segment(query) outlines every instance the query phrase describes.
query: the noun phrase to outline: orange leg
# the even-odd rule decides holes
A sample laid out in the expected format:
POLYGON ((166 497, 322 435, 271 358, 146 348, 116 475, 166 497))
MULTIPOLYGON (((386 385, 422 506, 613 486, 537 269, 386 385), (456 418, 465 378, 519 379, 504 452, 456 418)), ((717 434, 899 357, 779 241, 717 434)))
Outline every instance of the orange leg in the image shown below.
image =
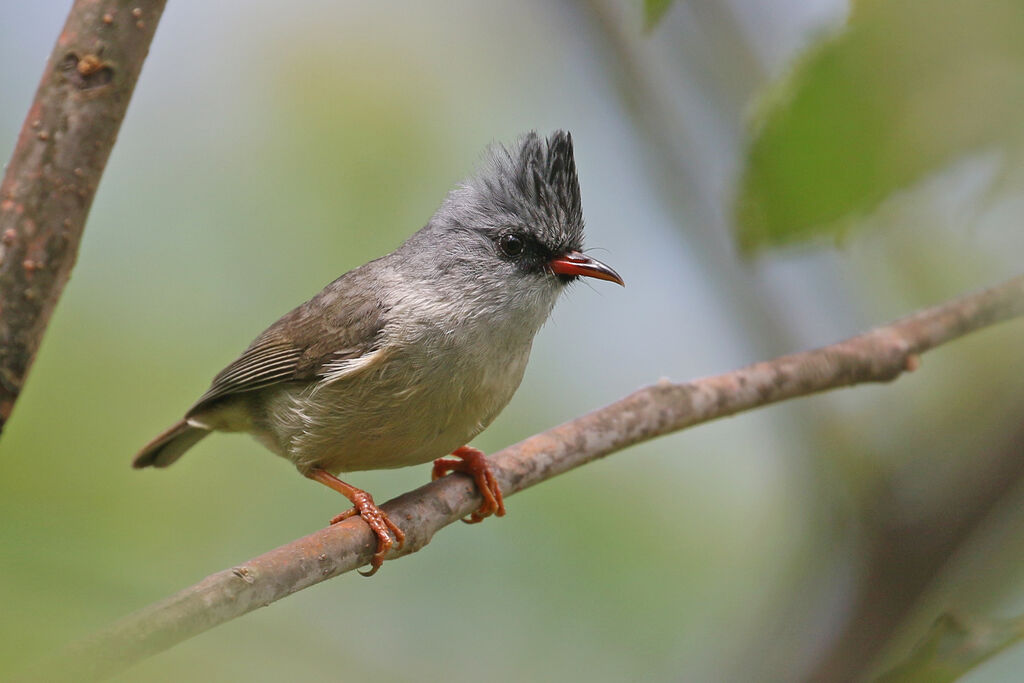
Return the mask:
POLYGON ((354 507, 335 516, 330 523, 335 524, 355 515, 360 515, 378 537, 377 550, 371 562, 371 569, 368 573, 359 572, 365 576, 372 576, 380 567, 388 550, 397 542, 398 548, 404 543, 405 535, 374 502, 370 494, 344 482, 323 469, 314 469, 306 476, 340 493, 353 503, 354 507), (390 538, 389 529, 394 534, 395 542, 390 538))
POLYGON ((467 523, 477 523, 492 514, 503 517, 506 513, 500 487, 482 451, 468 446, 462 446, 451 454, 461 460, 438 459, 433 462, 432 481, 442 477, 451 472, 460 472, 472 476, 483 498, 482 506, 469 517, 462 520, 467 523))

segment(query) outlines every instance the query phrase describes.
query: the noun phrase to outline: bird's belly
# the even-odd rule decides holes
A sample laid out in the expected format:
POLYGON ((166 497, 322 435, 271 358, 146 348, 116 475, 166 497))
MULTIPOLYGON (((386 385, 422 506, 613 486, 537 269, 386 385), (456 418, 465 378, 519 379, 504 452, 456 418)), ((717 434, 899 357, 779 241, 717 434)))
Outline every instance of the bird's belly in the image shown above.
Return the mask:
POLYGON ((330 384, 322 384, 279 397, 269 408, 277 414, 277 439, 281 445, 280 453, 289 459, 303 472, 319 467, 334 472, 389 468, 420 464, 445 455, 468 442, 488 425, 507 404, 521 381, 529 350, 510 362, 472 367, 456 361, 449 367, 440 363, 416 374, 416 382, 400 381, 387 366, 330 384))

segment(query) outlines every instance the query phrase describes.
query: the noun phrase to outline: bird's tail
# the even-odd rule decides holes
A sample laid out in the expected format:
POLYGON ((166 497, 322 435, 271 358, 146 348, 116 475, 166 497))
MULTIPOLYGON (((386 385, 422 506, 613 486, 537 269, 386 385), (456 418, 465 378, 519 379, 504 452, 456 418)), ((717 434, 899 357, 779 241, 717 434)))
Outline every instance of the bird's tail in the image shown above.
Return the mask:
POLYGON ((133 460, 132 464, 134 468, 157 467, 167 467, 173 463, 190 448, 204 437, 209 434, 209 430, 193 426, 183 419, 152 440, 149 444, 143 447, 133 460))

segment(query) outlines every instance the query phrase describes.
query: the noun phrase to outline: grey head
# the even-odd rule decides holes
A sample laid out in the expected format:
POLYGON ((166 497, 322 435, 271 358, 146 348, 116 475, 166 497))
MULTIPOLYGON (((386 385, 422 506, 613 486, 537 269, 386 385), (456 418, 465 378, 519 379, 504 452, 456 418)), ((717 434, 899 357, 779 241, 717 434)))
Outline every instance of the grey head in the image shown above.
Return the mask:
POLYGON ((564 286, 582 275, 622 283, 621 279, 610 267, 583 255, 584 223, 579 185, 571 134, 558 130, 546 139, 531 131, 509 146, 492 145, 479 172, 449 193, 429 224, 400 247, 401 257, 420 272, 429 272, 442 283, 447 280, 462 291, 475 290, 485 297, 485 290, 502 290, 504 306, 535 305, 545 301, 547 310, 564 286))

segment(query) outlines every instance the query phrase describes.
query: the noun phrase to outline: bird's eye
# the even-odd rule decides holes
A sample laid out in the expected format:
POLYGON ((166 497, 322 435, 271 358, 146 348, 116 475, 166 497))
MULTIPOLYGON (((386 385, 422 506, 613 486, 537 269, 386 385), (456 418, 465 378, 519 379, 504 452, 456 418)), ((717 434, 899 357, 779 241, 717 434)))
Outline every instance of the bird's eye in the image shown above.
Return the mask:
POLYGON ((499 247, 506 256, 511 257, 516 257, 522 254, 525 247, 524 240, 519 236, 513 233, 504 233, 499 238, 499 247))

